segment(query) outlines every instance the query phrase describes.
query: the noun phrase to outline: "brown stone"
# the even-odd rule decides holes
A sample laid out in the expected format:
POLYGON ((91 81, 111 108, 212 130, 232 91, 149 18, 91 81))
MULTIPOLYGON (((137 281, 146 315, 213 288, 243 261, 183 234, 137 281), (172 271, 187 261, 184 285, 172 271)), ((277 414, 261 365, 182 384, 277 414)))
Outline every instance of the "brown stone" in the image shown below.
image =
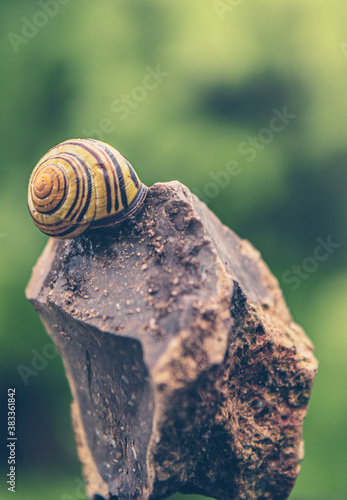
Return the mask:
POLYGON ((302 427, 317 366, 312 345, 300 327, 293 323, 276 280, 253 247, 222 224, 207 207, 178 182, 156 184, 150 188, 147 199, 137 214, 120 225, 93 231, 69 241, 50 240, 36 266, 27 289, 27 296, 34 304, 63 359, 73 398, 73 419, 79 453, 90 499, 164 499, 176 492, 199 493, 221 500, 286 499, 299 472, 303 454, 302 427))

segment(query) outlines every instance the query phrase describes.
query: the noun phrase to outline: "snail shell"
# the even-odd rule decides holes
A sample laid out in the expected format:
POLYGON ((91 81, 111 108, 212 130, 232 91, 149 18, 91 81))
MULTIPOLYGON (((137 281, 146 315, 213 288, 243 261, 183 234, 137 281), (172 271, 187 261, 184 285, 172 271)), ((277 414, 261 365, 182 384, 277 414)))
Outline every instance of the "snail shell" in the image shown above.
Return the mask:
POLYGON ((66 239, 73 238, 81 234, 89 228, 101 227, 119 223, 133 214, 143 202, 147 193, 147 188, 139 179, 132 166, 117 150, 105 143, 91 139, 72 139, 61 143, 50 150, 44 155, 35 167, 30 178, 28 192, 28 205, 31 216, 37 227, 44 233, 55 238, 66 239))

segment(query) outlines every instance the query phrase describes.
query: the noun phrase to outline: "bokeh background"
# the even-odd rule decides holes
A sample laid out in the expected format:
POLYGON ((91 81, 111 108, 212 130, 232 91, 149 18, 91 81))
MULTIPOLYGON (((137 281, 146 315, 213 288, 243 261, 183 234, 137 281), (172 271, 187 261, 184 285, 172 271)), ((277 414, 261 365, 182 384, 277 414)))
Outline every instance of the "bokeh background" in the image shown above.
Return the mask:
MULTIPOLYGON (((1 156, 0 211, 0 356, 1 436, 6 432, 5 416, 8 387, 17 387, 17 500, 69 500, 85 498, 70 420, 70 394, 60 358, 52 356, 51 343, 33 308, 23 294, 33 266, 48 239, 32 225, 26 206, 27 180, 36 161, 52 146, 71 137, 93 137, 111 143, 130 160, 147 186, 159 181, 179 180, 200 196, 226 225, 255 244, 278 279, 295 320, 303 326, 314 343, 320 366, 304 427, 305 459, 291 499, 347 499, 347 370, 346 366, 347 328, 347 216, 347 128, 347 6, 345 0, 330 2, 246 0, 157 0, 135 1, 18 0, 0 3, 1 112, 0 117, 1 156), (316 247, 329 238, 334 244, 324 261, 314 259, 316 247), (284 113, 283 125, 273 117, 284 113), (157 80, 145 77, 154 72, 157 80), (152 88, 144 87, 149 80, 152 88)), ((10 498, 6 484, 6 446, 1 440, 0 499, 10 498)))

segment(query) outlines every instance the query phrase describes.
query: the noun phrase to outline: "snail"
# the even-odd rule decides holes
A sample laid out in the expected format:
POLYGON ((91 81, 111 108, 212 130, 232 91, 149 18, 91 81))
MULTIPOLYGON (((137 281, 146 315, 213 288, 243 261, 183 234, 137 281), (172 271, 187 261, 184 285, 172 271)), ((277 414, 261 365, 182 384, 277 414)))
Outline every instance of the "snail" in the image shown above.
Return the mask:
POLYGON ((47 235, 62 239, 74 238, 89 229, 108 226, 121 222, 134 214, 142 204, 146 196, 148 188, 140 181, 132 166, 116 149, 101 141, 90 139, 72 139, 61 143, 51 149, 43 156, 35 167, 29 180, 28 197, 28 205, 30 214, 37 227, 47 235))

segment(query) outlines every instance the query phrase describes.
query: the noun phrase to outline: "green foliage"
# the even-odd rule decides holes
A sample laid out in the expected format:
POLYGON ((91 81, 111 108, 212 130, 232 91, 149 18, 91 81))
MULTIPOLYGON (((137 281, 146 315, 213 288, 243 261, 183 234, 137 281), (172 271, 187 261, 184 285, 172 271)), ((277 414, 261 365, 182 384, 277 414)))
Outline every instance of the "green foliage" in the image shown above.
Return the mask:
MULTIPOLYGON (((70 396, 60 360, 55 357, 25 385, 17 366, 32 367, 34 351, 41 353, 50 342, 34 310, 23 295, 32 268, 46 241, 30 221, 26 205, 27 180, 37 159, 55 144, 67 138, 93 136, 114 145, 132 162, 145 184, 178 179, 203 198, 224 223, 252 242, 261 252, 278 278, 295 320, 303 325, 316 347, 320 368, 304 430, 306 456, 291 499, 337 498, 347 491, 345 468, 347 462, 346 399, 344 388, 346 378, 345 351, 347 346, 345 309, 347 276, 346 246, 347 240, 346 217, 347 156, 345 119, 347 112, 346 88, 347 66, 346 3, 336 0, 333 7, 324 2, 250 0, 243 2, 184 0, 167 1, 67 2, 52 16, 29 38, 14 42, 14 34, 21 37, 48 1, 2 2, 0 8, 2 78, 0 82, 2 109, 0 122, 1 146, 0 221, 0 329, 1 395, 11 386, 18 387, 18 415, 23 446, 17 459, 21 471, 56 470, 56 476, 80 477, 68 410, 70 396), (293 277, 292 267, 313 256, 318 238, 328 238, 341 245, 295 286, 283 276, 293 277), (292 116, 281 130, 271 128, 272 118, 286 108, 292 116), (144 88, 145 76, 159 68, 163 74, 152 89, 144 88), (130 95, 131 105, 122 103, 123 95, 130 95)), ((21 481, 18 498, 58 498, 74 491, 73 478, 44 489, 44 496, 21 481)))

